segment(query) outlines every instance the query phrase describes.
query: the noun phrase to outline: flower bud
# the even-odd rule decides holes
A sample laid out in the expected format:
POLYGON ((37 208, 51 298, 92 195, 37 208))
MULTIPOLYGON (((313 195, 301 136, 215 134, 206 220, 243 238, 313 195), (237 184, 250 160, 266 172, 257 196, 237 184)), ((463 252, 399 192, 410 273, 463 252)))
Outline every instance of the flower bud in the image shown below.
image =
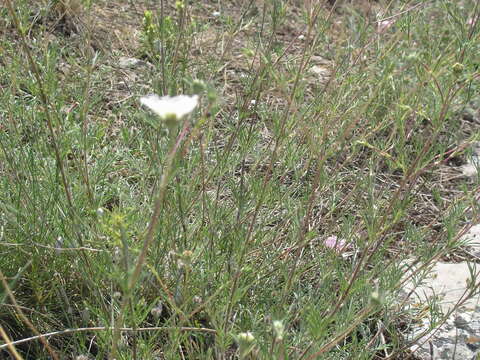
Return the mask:
POLYGON ((273 330, 275 335, 275 339, 278 341, 282 341, 284 336, 284 332, 285 328, 283 322, 279 320, 275 320, 274 322, 273 320, 273 330))
POLYGON ((204 81, 196 79, 196 80, 193 81, 192 86, 192 92, 195 94, 200 94, 204 92, 207 88, 207 87, 204 81))
POLYGON ((248 331, 243 333, 239 333, 237 336, 237 340, 239 347, 239 358, 241 359, 245 359, 250 352, 251 352, 253 347, 253 343, 255 339, 253 335, 250 331, 248 331))
POLYGON ((464 65, 460 63, 456 62, 458 63, 455 63, 452 67, 453 73, 457 75, 463 72, 464 68, 464 65))
POLYGON ((99 207, 96 211, 96 213, 99 218, 103 217, 104 213, 104 209, 100 207, 100 209, 99 207))

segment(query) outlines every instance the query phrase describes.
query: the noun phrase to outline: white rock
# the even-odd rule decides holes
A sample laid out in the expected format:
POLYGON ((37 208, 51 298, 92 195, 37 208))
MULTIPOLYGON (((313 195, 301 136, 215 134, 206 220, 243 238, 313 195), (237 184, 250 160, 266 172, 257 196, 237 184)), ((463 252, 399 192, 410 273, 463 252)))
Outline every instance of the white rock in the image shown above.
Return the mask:
MULTIPOLYGON (((479 353, 480 345, 480 339, 478 336, 480 328, 480 311, 475 311, 463 312, 460 314, 454 314, 435 332, 433 336, 427 335, 419 339, 418 344, 411 347, 410 350, 415 354, 415 359, 424 360, 476 360, 479 353)), ((423 332, 429 327, 428 319, 424 319, 423 323, 415 327, 411 333, 411 339, 415 338, 423 332)))
POLYGON ((320 77, 325 78, 323 77, 328 77, 330 73, 330 71, 328 68, 316 65, 311 68, 310 67, 310 72, 320 77))
POLYGON ((467 164, 460 166, 460 169, 465 176, 470 177, 475 177, 478 173, 479 168, 480 170, 480 142, 476 142, 472 144, 472 156, 468 159, 467 160, 467 164))
MULTIPOLYGON (((470 269, 467 262, 451 263, 438 262, 434 266, 430 275, 423 284, 415 289, 412 299, 414 302, 425 303, 430 298, 434 296, 438 298, 437 304, 443 313, 447 313, 461 298, 467 287, 467 281, 470 281, 471 277, 470 269)), ((473 309, 479 304, 479 297, 471 299, 463 304, 464 308, 473 309)), ((408 283, 403 290, 410 292, 413 287, 413 283, 408 283)))
MULTIPOLYGON (((423 360, 466 360, 475 359, 480 352, 480 296, 475 296, 462 304, 447 320, 444 324, 422 338, 410 350, 414 352, 416 358, 423 360)), ((412 311, 428 310, 429 299, 436 297, 439 309, 444 315, 463 298, 467 290, 467 282, 471 282, 471 275, 470 268, 467 262, 453 263, 438 262, 433 266, 430 276, 424 280, 422 284, 415 289, 411 281, 402 289, 406 294, 413 290, 409 305, 412 311)), ((472 249, 471 253, 475 256, 475 251, 480 252, 480 224, 472 227, 461 239, 472 249)), ((406 339, 411 341, 430 328, 430 319, 426 315, 419 323, 412 325, 406 339)), ((478 278, 472 280, 478 282, 478 278)))
POLYGON ((118 62, 118 66, 123 69, 130 69, 135 68, 140 66, 145 65, 145 62, 141 60, 134 58, 124 57, 120 57, 118 62))
POLYGON ((462 237, 462 239, 470 249, 470 254, 480 259, 480 224, 478 224, 474 226, 462 237))
POLYGON ((463 175, 467 177, 474 177, 476 176, 478 172, 477 167, 476 167, 472 164, 468 163, 470 164, 467 164, 460 166, 460 169, 463 175))

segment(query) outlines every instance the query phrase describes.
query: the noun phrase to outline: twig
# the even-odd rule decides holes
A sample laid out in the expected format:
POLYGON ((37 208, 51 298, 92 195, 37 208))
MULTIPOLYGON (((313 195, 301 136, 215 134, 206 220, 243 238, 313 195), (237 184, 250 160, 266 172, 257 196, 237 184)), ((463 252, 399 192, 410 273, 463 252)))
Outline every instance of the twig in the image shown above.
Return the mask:
POLYGON ((28 244, 16 243, 9 243, 1 242, 0 246, 23 247, 29 246, 34 247, 34 246, 57 251, 59 252, 64 251, 81 251, 102 252, 106 252, 106 250, 93 248, 85 247, 86 246, 68 248, 64 247, 61 247, 49 246, 37 243, 33 243, 33 245, 28 244))
MULTIPOLYGON (((14 346, 20 344, 43 338, 74 333, 94 331, 105 331, 114 330, 114 327, 85 327, 87 328, 66 329, 43 334, 10 342, 10 343, 0 345, 0 350, 4 349, 12 345, 14 346)), ((117 330, 124 332, 136 332, 159 331, 164 331, 179 330, 185 332, 189 331, 216 334, 217 332, 216 330, 207 328, 183 327, 146 327, 142 328, 121 328, 117 330)))
POLYGON ((23 360, 23 359, 19 353, 18 353, 13 344, 11 340, 6 333, 1 325, 0 326, 0 335, 6 342, 6 344, 1 346, 9 347, 8 348, 15 359, 16 360, 23 360))
POLYGON ((391 16, 381 19, 380 19, 375 22, 379 23, 381 22, 390 20, 400 16, 413 10, 419 7, 428 5, 428 4, 432 2, 432 1, 428 2, 421 2, 405 10, 391 16))
MULTIPOLYGON (((4 289, 10 300, 15 307, 20 318, 31 331, 35 333, 53 359, 56 360, 60 360, 58 356, 45 338, 39 332, 28 318, 24 314, 22 310, 18 306, 18 304, 14 295, 10 288, 2 271, 0 269, 0 280, 3 285, 4 289)), ((9 343, 7 341, 7 345, 1 345, 5 347, 13 346, 13 342, 9 343)))

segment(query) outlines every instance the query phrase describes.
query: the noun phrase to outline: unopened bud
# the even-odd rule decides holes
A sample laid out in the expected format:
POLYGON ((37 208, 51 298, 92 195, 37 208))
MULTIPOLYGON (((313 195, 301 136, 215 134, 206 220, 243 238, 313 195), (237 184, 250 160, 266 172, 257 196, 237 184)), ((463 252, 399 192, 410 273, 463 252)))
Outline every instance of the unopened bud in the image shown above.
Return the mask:
POLYGON ((183 10, 185 6, 184 2, 179 0, 177 1, 176 1, 175 5, 177 10, 183 10))
POLYGON ((242 359, 246 359, 249 353, 252 351, 253 347, 253 343, 255 339, 253 335, 250 331, 248 331, 243 333, 239 333, 237 336, 237 340, 239 347, 239 358, 242 359))
POLYGON ((239 333, 238 335, 238 339, 239 343, 243 343, 241 342, 248 344, 252 343, 255 339, 253 335, 250 331, 246 331, 248 332, 239 333))
POLYGON ((284 336, 284 332, 285 328, 283 322, 279 320, 275 320, 274 322, 273 320, 273 330, 275 335, 275 339, 278 341, 282 341, 284 336))
POLYGON ((372 292, 370 296, 370 300, 373 305, 380 305, 382 303, 382 299, 380 294, 379 291, 376 290, 372 292))
POLYGON ((203 93, 206 89, 207 87, 204 81, 200 80, 194 80, 192 84, 192 92, 195 94, 199 94, 203 93))
POLYGON ((455 63, 452 67, 452 69, 455 74, 459 74, 463 72, 464 68, 464 65, 460 63, 455 63))

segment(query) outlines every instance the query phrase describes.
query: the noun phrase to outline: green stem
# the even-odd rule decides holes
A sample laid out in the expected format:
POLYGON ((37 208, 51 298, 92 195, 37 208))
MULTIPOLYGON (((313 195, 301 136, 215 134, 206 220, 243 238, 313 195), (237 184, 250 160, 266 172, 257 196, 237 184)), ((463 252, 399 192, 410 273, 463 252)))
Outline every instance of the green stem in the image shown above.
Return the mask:
POLYGON ((142 249, 138 258, 133 272, 129 280, 126 293, 123 297, 120 310, 119 315, 115 322, 112 343, 112 349, 109 358, 114 360, 117 356, 118 346, 118 342, 124 317, 125 310, 140 276, 143 266, 146 260, 148 250, 152 242, 161 213, 163 209, 163 205, 169 178, 175 156, 177 152, 180 143, 186 133, 186 125, 177 139, 173 136, 175 128, 170 128, 171 138, 170 151, 169 151, 161 178, 159 188, 158 195, 155 201, 153 213, 147 228, 147 232, 145 236, 142 249))

